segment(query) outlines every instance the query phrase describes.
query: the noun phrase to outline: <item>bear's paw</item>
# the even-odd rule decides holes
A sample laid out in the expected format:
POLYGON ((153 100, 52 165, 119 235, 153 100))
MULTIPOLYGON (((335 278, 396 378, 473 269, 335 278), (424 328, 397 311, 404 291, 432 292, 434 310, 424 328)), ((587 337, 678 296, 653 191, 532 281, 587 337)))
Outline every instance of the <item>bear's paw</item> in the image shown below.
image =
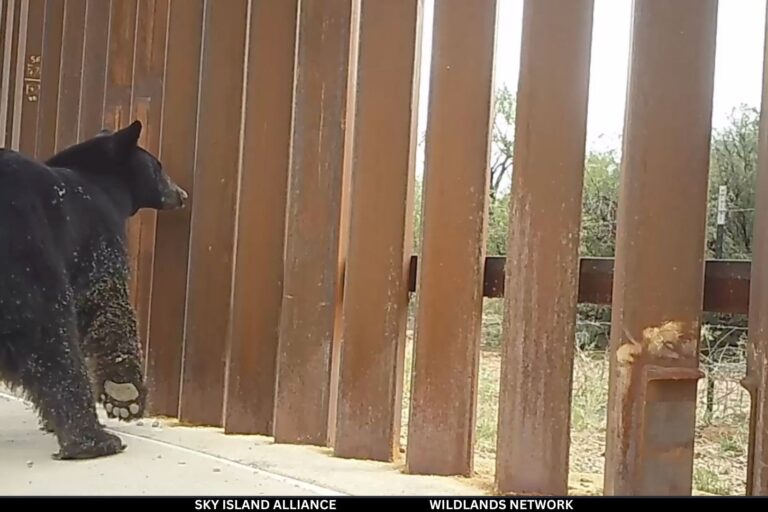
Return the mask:
POLYGON ((144 396, 143 387, 134 384, 129 382, 121 383, 115 382, 111 380, 106 380, 102 387, 103 391, 99 398, 104 407, 108 417, 124 421, 131 421, 142 417, 144 413, 144 396))
POLYGON ((67 442, 61 444, 60 451, 53 455, 53 458, 57 460, 75 460, 90 459, 118 454, 124 451, 126 446, 119 437, 104 430, 96 430, 86 433, 80 433, 73 439, 67 442))

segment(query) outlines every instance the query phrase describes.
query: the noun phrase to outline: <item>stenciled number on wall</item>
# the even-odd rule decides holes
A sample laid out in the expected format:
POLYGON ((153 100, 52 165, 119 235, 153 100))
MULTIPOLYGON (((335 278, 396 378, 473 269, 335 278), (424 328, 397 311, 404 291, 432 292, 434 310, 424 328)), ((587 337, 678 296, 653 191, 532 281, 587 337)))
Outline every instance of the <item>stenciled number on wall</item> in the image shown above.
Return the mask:
POLYGON ((26 100, 30 102, 37 102, 39 98, 41 75, 41 55, 30 55, 27 60, 25 67, 24 84, 24 88, 26 100))

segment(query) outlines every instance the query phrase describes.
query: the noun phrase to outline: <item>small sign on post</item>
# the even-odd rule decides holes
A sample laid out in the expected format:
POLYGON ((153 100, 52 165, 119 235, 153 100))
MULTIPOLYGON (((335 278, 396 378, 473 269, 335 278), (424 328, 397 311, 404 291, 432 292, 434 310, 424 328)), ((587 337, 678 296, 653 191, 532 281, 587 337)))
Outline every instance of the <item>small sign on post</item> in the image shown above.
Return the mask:
POLYGON ((721 185, 719 188, 718 204, 717 213, 717 225, 721 226, 725 225, 726 212, 727 190, 727 186, 721 185))

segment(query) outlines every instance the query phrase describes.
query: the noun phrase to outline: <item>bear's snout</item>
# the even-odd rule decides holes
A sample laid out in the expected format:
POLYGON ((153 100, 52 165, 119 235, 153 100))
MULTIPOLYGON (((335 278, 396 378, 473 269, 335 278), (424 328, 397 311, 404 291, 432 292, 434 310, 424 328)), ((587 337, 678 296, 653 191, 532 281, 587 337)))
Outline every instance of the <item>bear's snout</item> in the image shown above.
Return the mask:
POLYGON ((186 191, 179 187, 177 187, 177 191, 179 198, 179 202, 182 207, 185 205, 188 198, 188 195, 186 191))
POLYGON ((187 192, 177 185, 173 185, 165 196, 163 201, 165 209, 174 209, 183 208, 186 204, 188 197, 187 192))

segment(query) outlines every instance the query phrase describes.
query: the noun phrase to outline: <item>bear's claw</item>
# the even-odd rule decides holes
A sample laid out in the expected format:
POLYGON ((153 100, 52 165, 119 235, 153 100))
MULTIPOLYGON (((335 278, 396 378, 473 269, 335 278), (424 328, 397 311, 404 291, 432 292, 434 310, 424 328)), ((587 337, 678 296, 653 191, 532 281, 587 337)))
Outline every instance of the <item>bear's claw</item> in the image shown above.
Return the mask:
POLYGON ((54 454, 53 458, 57 460, 78 460, 89 459, 108 456, 118 454, 125 450, 126 446, 119 437, 103 430, 99 430, 61 445, 60 451, 54 454))

